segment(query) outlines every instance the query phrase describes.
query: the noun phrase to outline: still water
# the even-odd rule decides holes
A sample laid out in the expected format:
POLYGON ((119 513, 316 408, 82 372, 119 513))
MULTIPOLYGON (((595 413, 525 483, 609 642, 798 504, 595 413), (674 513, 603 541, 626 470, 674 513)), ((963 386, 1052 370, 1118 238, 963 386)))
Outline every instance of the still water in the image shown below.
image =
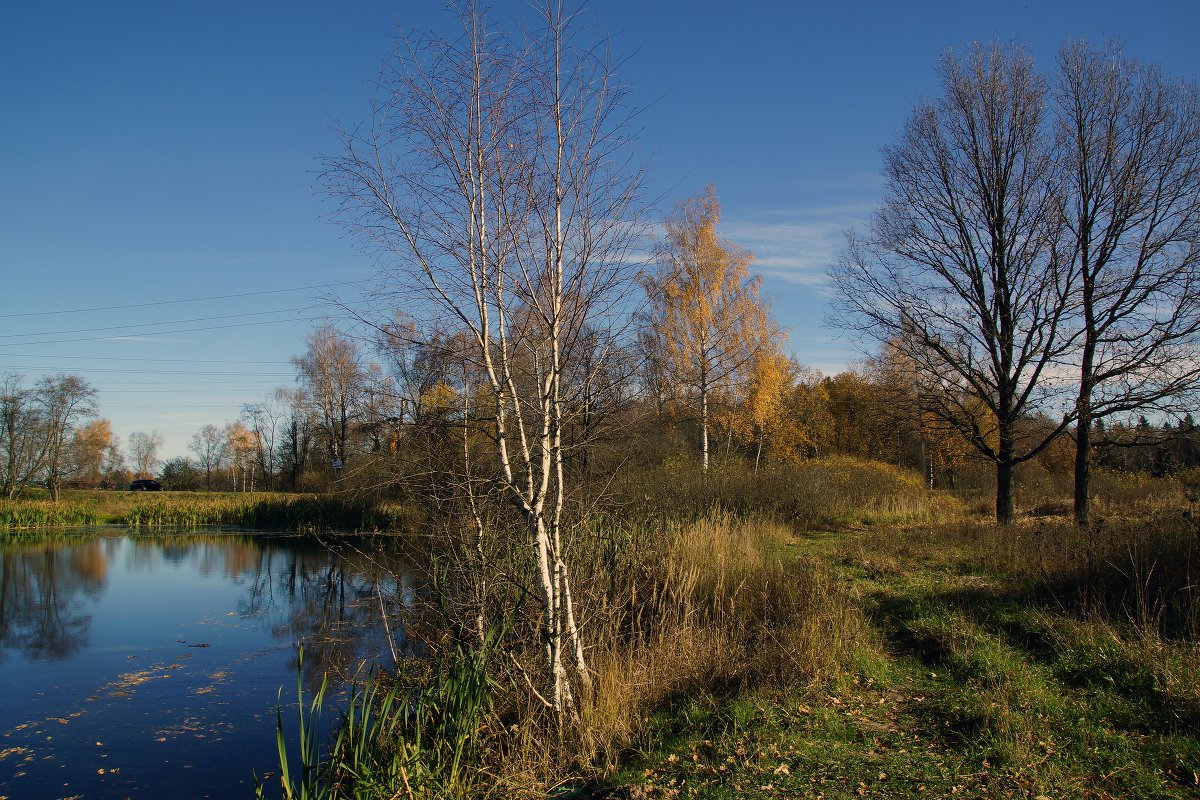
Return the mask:
POLYGON ((99 529, 81 529, 51 542, 0 545, 0 798, 232 798, 253 796, 252 772, 276 774, 275 711, 281 688, 287 723, 295 716, 298 644, 304 644, 304 683, 315 687, 323 673, 348 681, 362 663, 391 665, 393 649, 401 648, 396 620, 412 590, 406 570, 378 541, 340 538, 331 543, 306 538, 224 532, 129 536, 99 529))

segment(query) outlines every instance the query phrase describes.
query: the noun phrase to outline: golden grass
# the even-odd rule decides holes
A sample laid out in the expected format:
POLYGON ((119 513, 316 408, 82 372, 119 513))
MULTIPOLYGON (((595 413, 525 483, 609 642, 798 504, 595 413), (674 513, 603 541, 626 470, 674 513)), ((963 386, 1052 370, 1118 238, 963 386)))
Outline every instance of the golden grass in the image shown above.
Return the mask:
POLYGON ((0 501, 0 530, 16 531, 71 526, 106 524, 140 527, 227 525, 261 529, 371 531, 397 530, 405 526, 406 511, 402 506, 359 501, 344 497, 274 493, 117 492, 85 490, 67 492, 59 502, 37 499, 0 501))
POLYGON ((756 470, 744 462, 718 462, 706 473, 690 460, 674 460, 648 471, 633 471, 617 479, 613 494, 623 499, 623 513, 674 518, 694 518, 716 508, 748 515, 765 514, 806 528, 855 525, 899 524, 956 518, 964 512, 963 503, 949 494, 928 489, 919 473, 879 462, 845 456, 833 456, 796 463, 773 463, 756 470))
MULTIPOLYGON (((580 723, 565 734, 524 722, 512 734, 503 762, 492 767, 507 776, 506 785, 545 788, 545 775, 601 774, 616 768, 627 750, 641 745, 652 716, 672 703, 696 695, 775 687, 802 692, 821 686, 840 671, 844 654, 858 645, 867 623, 827 566, 790 555, 791 528, 765 519, 740 519, 726 512, 712 512, 692 522, 662 524, 636 538, 642 547, 613 572, 580 570, 591 579, 576 582, 594 684, 579 700, 580 723)), ((518 683, 507 701, 525 709, 515 718, 536 719, 518 683)))

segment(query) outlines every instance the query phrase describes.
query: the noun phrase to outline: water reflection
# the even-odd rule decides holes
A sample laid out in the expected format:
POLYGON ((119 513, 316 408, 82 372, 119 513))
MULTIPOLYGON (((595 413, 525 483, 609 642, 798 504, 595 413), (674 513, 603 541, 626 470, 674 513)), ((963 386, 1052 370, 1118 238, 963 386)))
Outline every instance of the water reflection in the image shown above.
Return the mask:
POLYGON ((23 547, 9 546, 0 551, 0 664, 6 661, 11 651, 18 651, 33 659, 56 659, 68 657, 86 643, 91 620, 85 601, 102 593, 106 584, 107 558, 102 541, 93 541, 69 548, 23 547))
POLYGON ((406 646, 395 629, 406 601, 411 604, 414 589, 404 564, 383 539, 341 538, 324 541, 295 537, 181 534, 138 538, 102 537, 33 544, 8 544, 0 547, 0 664, 16 651, 31 660, 68 658, 88 644, 94 603, 106 592, 110 569, 135 582, 139 573, 153 575, 168 567, 189 575, 218 578, 242 589, 236 603, 237 616, 268 621, 267 629, 275 639, 305 645, 306 677, 313 679, 326 671, 336 677, 351 676, 363 661, 378 657, 380 643, 390 659, 391 649, 379 637, 391 629, 396 649, 406 646))
POLYGON ((281 686, 285 703, 294 696, 297 643, 304 646, 305 682, 313 689, 327 672, 333 681, 353 679, 362 663, 390 665, 392 653, 412 652, 401 636, 404 608, 421 589, 387 539, 338 537, 323 542, 304 537, 184 533, 149 536, 98 535, 91 533, 32 544, 0 544, 0 782, 0 796, 248 796, 251 771, 270 769, 274 761, 273 718, 281 686))

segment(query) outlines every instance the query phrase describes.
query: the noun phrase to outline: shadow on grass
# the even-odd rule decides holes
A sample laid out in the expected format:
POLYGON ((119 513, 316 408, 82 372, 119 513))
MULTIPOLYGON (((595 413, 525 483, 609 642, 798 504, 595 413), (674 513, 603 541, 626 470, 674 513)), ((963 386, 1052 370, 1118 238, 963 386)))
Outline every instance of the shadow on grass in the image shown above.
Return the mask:
POLYGON ((1066 702, 1081 702, 1102 706, 1109 714, 1107 722, 1117 729, 1140 735, 1173 734, 1200 736, 1200 702, 1166 692, 1152 665, 1138 658, 1135 646, 1110 637, 1079 636, 1068 643, 1057 637, 1046 626, 1045 619, 1061 619, 1066 627, 1078 630, 1087 624, 1066 614, 1062 604, 1052 598, 1064 596, 1068 588, 1065 584, 1061 592, 964 588, 907 595, 884 591, 876 594, 867 613, 892 653, 913 659, 932 674, 942 673, 944 680, 928 682, 929 699, 913 709, 931 734, 950 735, 950 742, 968 742, 980 733, 984 721, 941 695, 953 694, 944 679, 954 679, 954 691, 969 692, 972 686, 984 688, 1007 676, 1018 682, 1023 677, 1011 673, 1042 668, 1039 672, 1050 680, 1050 688, 1066 702), (1018 658, 1017 664, 1009 663, 977 645, 972 629, 1018 658))

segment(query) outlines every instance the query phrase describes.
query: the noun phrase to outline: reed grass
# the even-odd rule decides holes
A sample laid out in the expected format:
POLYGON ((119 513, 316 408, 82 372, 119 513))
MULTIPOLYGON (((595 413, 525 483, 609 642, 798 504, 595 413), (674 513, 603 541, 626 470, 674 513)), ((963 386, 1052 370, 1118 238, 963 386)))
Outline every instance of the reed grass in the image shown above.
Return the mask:
POLYGON ((152 493, 81 492, 69 494, 57 503, 46 500, 0 501, 0 530, 11 531, 100 524, 123 525, 131 528, 190 527, 217 525, 296 531, 386 532, 404 529, 408 518, 405 506, 327 495, 298 495, 267 493, 152 493))
MULTIPOLYGON (((317 765, 319 787, 293 775, 283 798, 394 798, 538 797, 611 773, 626 761, 627 753, 649 746, 656 717, 687 697, 769 690, 816 692, 843 670, 844 654, 860 645, 865 620, 827 564, 794 556, 792 527, 766 518, 740 518, 729 512, 713 511, 693 521, 594 521, 573 531, 571 545, 575 580, 576 607, 588 645, 592 687, 576 686, 573 709, 565 720, 550 713, 531 690, 541 679, 543 654, 534 627, 508 626, 481 644, 425 622, 423 634, 441 653, 422 669, 404 663, 395 676, 378 676, 354 693, 327 760, 317 765)), ((495 587, 488 619, 521 619, 524 594, 510 580, 495 587)), ((500 557, 493 567, 502 574, 517 574, 525 567, 516 548, 510 561, 500 557)), ((452 598, 438 596, 434 618, 443 618, 462 606, 452 598)), ((467 589, 464 585, 442 582, 444 593, 467 589)))
POLYGON ((637 569, 618 568, 615 592, 606 597, 589 596, 585 608, 596 623, 588 633, 595 644, 592 666, 597 676, 595 691, 584 700, 582 735, 573 745, 578 770, 606 772, 618 767, 626 750, 646 745, 649 717, 681 698, 785 687, 801 694, 818 689, 841 672, 845 654, 860 645, 866 622, 846 593, 846 588, 824 564, 789 553, 792 534, 790 527, 764 518, 741 519, 727 512, 713 512, 691 523, 666 522, 657 533, 658 542, 637 569))
MULTIPOLYGON (((490 638, 472 649, 459 645, 436 663, 409 662, 395 676, 376 675, 354 688, 342 713, 328 758, 322 755, 321 724, 325 709, 327 684, 324 680, 316 692, 308 694, 303 689, 301 650, 298 668, 297 689, 298 729, 292 749, 286 738, 282 708, 277 708, 276 732, 281 800, 317 800, 399 798, 414 800, 462 800, 492 796, 495 788, 480 770, 480 753, 494 685, 486 669, 493 642, 490 638), (299 777, 295 777, 289 765, 296 759, 300 765, 299 777)), ((266 786, 255 776, 257 798, 267 798, 266 786)))

